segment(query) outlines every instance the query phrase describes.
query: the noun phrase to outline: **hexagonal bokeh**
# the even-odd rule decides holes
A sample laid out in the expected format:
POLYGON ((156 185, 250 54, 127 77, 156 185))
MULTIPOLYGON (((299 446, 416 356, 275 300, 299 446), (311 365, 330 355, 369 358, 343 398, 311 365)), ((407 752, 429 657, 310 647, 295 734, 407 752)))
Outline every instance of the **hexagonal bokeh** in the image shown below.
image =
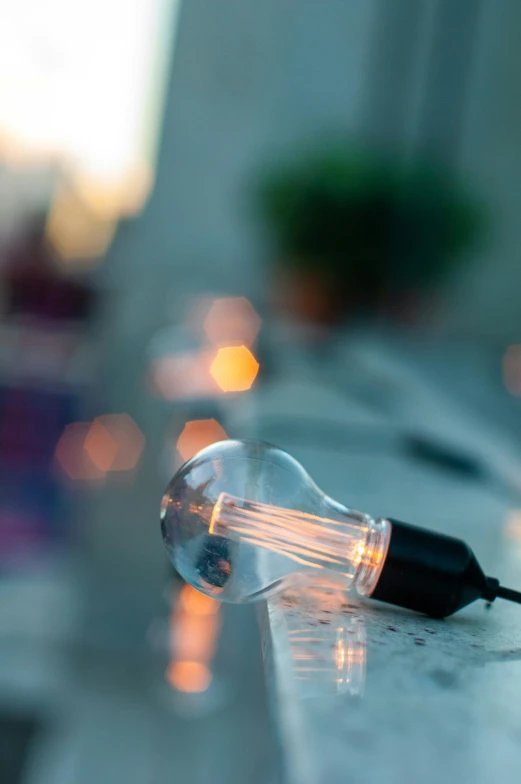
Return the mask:
POLYGON ((186 423, 177 441, 177 449, 183 461, 187 461, 202 449, 209 445, 218 441, 226 440, 228 437, 225 431, 219 423, 214 419, 201 419, 199 420, 193 420, 186 423))
POLYGON ((261 319, 252 304, 244 297, 228 297, 214 299, 204 319, 203 327, 206 334, 212 343, 217 344, 241 343, 247 347, 251 347, 259 332, 261 325, 261 319))
POLYGON ((104 479, 106 472, 96 464, 85 449, 86 438, 92 426, 90 422, 77 422, 67 425, 58 442, 55 451, 55 458, 59 466, 69 479, 83 481, 104 479))
POLYGON ((249 349, 245 345, 224 347, 219 349, 212 363, 210 371, 212 376, 222 391, 227 392, 236 392, 245 391, 251 388, 259 370, 259 364, 249 349))
POLYGON ((132 418, 127 414, 111 414, 97 417, 92 424, 85 440, 85 450, 95 465, 102 471, 127 471, 132 469, 137 465, 145 444, 145 437, 132 418))

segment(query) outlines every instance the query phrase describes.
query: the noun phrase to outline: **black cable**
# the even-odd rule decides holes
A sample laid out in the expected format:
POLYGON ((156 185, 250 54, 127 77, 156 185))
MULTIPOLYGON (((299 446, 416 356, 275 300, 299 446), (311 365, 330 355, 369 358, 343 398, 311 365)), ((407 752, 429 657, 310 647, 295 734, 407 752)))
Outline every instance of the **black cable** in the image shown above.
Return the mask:
POLYGON ((270 415, 260 418, 262 436, 266 438, 288 439, 342 451, 350 450, 397 454, 401 454, 413 460, 427 463, 434 467, 465 478, 482 482, 490 478, 486 468, 480 460, 469 453, 423 435, 380 425, 351 424, 347 426, 316 417, 303 417, 270 415))
POLYGON ((500 585, 498 585, 496 596, 507 600, 521 604, 521 592, 510 589, 500 585))
POLYGON ((286 415, 265 415, 259 419, 261 427, 257 437, 276 441, 288 439, 309 446, 321 447, 342 452, 351 451, 395 455, 401 455, 416 462, 421 462, 465 480, 474 481, 486 487, 495 495, 514 504, 519 505, 520 491, 509 482, 492 470, 479 458, 466 451, 433 439, 425 435, 379 425, 353 424, 346 426, 316 417, 306 417, 286 415))

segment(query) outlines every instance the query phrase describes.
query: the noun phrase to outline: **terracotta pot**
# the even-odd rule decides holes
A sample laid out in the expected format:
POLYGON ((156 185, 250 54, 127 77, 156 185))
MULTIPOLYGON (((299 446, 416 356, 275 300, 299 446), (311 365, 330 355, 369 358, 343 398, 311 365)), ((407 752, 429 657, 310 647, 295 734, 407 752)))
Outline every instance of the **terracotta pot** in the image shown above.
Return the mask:
POLYGON ((346 314, 346 302, 332 280, 326 275, 317 270, 300 269, 290 270, 278 267, 274 276, 273 297, 276 310, 286 317, 291 314, 298 321, 325 327, 332 327, 338 324, 346 314))
POLYGON ((370 287, 362 286, 360 280, 354 280, 351 286, 344 281, 339 281, 318 269, 299 267, 292 268, 281 264, 275 268, 273 279, 273 303, 276 310, 284 317, 290 316, 299 322, 329 330, 355 316, 379 321, 405 325, 412 325, 428 321, 433 311, 433 293, 404 287, 397 288, 393 293, 386 287, 379 288, 377 280, 370 287))

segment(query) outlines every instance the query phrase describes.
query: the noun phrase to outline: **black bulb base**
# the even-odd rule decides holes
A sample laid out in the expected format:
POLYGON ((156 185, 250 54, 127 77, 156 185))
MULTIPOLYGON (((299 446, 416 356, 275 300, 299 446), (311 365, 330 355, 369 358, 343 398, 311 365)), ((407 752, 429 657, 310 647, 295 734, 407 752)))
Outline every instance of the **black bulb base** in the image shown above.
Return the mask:
POLYGON ((464 541, 391 519, 391 536, 386 558, 378 581, 371 598, 403 607, 437 618, 449 616, 478 599, 482 599, 491 602, 500 594, 499 582, 494 578, 486 577, 471 549, 464 541))

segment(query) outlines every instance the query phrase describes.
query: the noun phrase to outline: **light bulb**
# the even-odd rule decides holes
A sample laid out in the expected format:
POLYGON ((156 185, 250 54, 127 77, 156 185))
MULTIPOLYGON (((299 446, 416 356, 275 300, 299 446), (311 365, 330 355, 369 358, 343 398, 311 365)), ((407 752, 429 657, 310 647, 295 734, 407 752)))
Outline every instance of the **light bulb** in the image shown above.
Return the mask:
POLYGON ((353 589, 360 594, 437 617, 448 616, 479 598, 491 602, 497 597, 521 603, 521 593, 501 586, 496 578, 486 577, 469 546, 461 540, 391 519, 377 519, 339 504, 319 490, 300 464, 284 451, 263 442, 234 440, 215 443, 198 453, 177 472, 163 497, 161 508, 161 523, 164 542, 173 564, 188 583, 209 596, 225 601, 242 603, 256 600, 292 586, 312 584, 344 590, 353 589))
POLYGON ((265 443, 247 440, 218 442, 201 451, 177 472, 164 495, 161 513, 163 539, 173 564, 188 583, 209 596, 230 602, 247 602, 268 596, 273 592, 305 583, 356 591, 363 595, 370 596, 378 580, 389 542, 391 526, 387 520, 375 520, 370 516, 345 507, 328 497, 318 488, 299 463, 284 451, 265 443))

